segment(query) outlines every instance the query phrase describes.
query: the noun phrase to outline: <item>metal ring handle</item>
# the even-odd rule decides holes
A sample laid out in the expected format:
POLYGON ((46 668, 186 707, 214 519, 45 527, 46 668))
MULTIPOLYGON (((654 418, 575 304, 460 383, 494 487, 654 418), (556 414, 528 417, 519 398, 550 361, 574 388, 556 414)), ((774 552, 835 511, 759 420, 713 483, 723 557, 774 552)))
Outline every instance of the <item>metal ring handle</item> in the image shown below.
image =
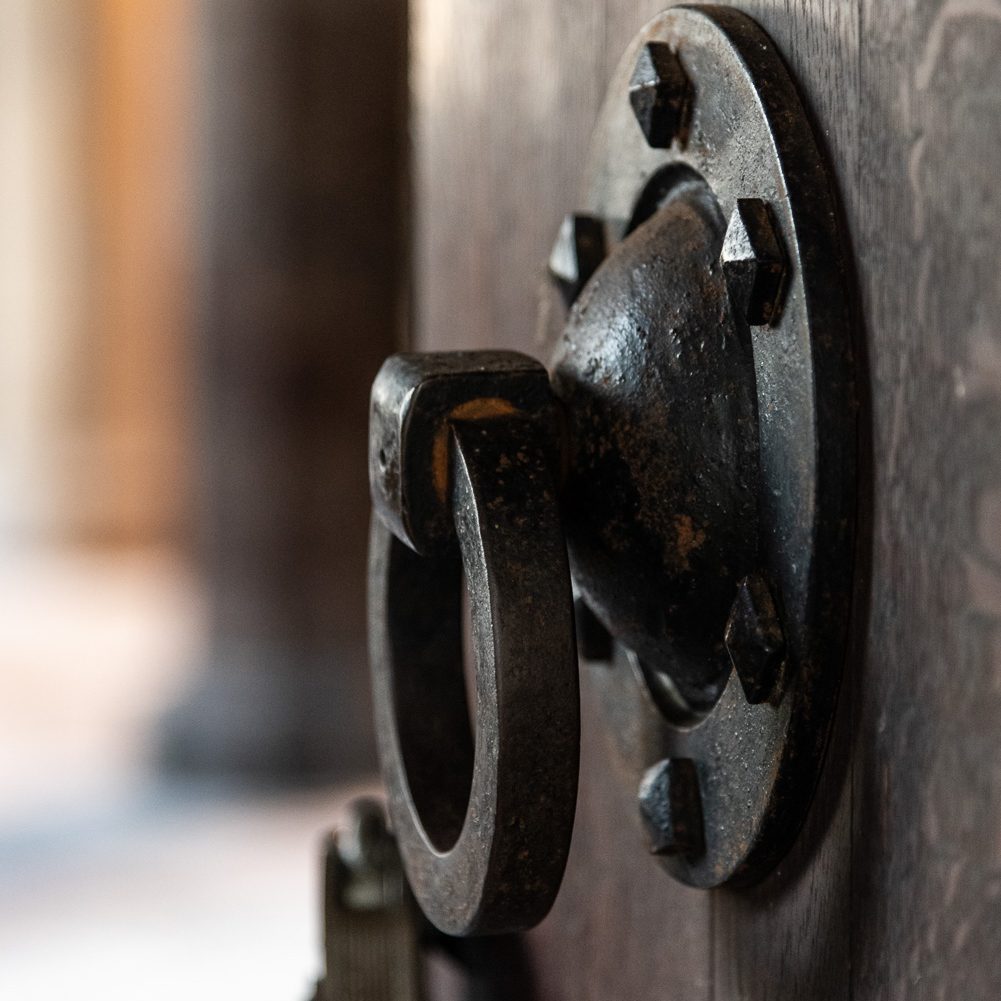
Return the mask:
MULTIPOLYGON (((385 521, 417 527, 424 520, 402 505, 391 518, 373 518, 369 566, 370 652, 380 757, 392 820, 411 887, 424 913, 441 931, 458 936, 525 930, 546 915, 558 889, 567 856, 576 797, 579 736, 579 697, 569 569, 554 483, 552 433, 530 401, 539 399, 537 363, 512 379, 490 380, 488 396, 463 376, 471 356, 464 356, 445 377, 441 395, 386 392, 386 379, 401 378, 393 366, 373 394, 373 491, 379 513, 378 483, 407 467, 406 452, 420 450, 418 409, 428 410, 428 397, 443 400, 442 419, 428 422, 431 456, 446 450, 449 460, 445 505, 454 534, 426 544, 422 556, 389 529, 385 521), (475 663, 474 733, 470 729, 463 682, 460 595, 463 570, 469 595, 475 663), (388 425, 400 434, 399 451, 387 455, 383 401, 404 401, 407 414, 394 411, 388 425)), ((488 360, 476 371, 488 373, 488 360)))

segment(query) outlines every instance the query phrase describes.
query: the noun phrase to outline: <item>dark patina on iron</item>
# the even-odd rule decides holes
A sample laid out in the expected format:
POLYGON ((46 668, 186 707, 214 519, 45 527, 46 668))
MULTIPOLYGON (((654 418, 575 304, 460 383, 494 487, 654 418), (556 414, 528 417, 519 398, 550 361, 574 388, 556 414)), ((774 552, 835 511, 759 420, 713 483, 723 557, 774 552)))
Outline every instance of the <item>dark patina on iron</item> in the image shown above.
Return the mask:
MULTIPOLYGON (((833 714, 847 641, 855 496, 855 405, 848 284, 836 205, 820 150, 788 72, 770 40, 748 17, 727 7, 676 7, 653 19, 634 41, 613 77, 594 136, 579 210, 590 218, 630 221, 568 311, 552 362, 554 388, 566 407, 570 447, 564 517, 575 584, 589 612, 615 642, 614 668, 604 656, 590 672, 636 783, 659 761, 693 761, 699 776, 702 849, 660 855, 671 874, 697 887, 748 883, 766 874, 790 847, 812 799, 833 714), (650 130, 637 110, 636 80, 653 79, 685 109, 683 142, 650 130), (659 53, 662 70, 653 74, 651 53, 659 53)), ((667 785, 645 783, 642 794, 646 822, 667 785)))
POLYGON ((374 508, 370 571, 371 660, 383 772, 404 863, 417 900, 435 925, 454 935, 528 928, 546 913, 560 882, 572 826, 579 734, 569 550, 583 657, 615 731, 654 853, 675 877, 693 886, 739 885, 763 877, 788 850, 810 805, 829 733, 847 640, 855 494, 855 416, 848 292, 833 195, 810 124, 780 57, 754 21, 727 8, 674 8, 654 20, 638 37, 615 75, 595 134, 581 210, 563 224, 549 269, 568 308, 549 369, 512 352, 397 355, 386 363, 373 388, 369 460, 374 508), (463 570, 470 598, 477 665, 473 738, 461 680, 460 589, 463 570))
POLYGON ((557 498, 561 431, 545 367, 512 352, 395 355, 386 361, 373 386, 370 422, 370 475, 375 513, 371 530, 369 580, 370 655, 380 757, 392 821, 410 884, 424 913, 437 928, 450 935, 493 934, 531 927, 546 914, 558 890, 569 846, 576 798, 579 734, 578 683, 571 585, 557 498), (473 727, 467 709, 462 665, 461 596, 463 577, 469 598, 475 663, 473 727))

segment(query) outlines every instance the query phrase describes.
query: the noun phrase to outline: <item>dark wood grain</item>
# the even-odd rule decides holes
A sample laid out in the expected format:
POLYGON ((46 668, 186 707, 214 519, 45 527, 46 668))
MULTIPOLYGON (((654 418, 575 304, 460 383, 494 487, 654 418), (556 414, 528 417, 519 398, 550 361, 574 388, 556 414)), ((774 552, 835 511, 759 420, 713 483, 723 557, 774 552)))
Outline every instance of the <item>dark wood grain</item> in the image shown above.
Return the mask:
POLYGON ((864 689, 859 691, 854 759, 853 963, 856 998, 993 998, 1001 996, 1001 487, 1001 281, 998 268, 1001 213, 997 167, 1001 154, 1001 6, 991 2, 919 2, 906 5, 863 0, 861 69, 863 95, 858 217, 855 228, 872 365, 875 469, 873 593, 864 689))
MULTIPOLYGON (((1001 4, 990 0, 754 0, 742 5, 774 38, 794 74, 831 162, 859 283, 858 359, 865 418, 861 439, 864 470, 853 645, 834 739, 814 808, 792 853, 763 884, 750 890, 697 893, 673 884, 638 850, 631 791, 617 774, 603 724, 585 691, 583 774, 575 840, 564 889, 551 917, 526 940, 539 998, 706 999, 725 1001, 957 998, 990 1001, 1001 996, 1001 410, 1001 199, 996 188, 1001 141, 1001 4)), ((605 84, 628 41, 663 5, 659 0, 494 0, 417 0, 415 74, 417 335, 420 346, 510 346, 545 356, 536 331, 537 291, 557 219, 574 205, 581 162, 605 84)))
POLYGON ((448 0, 415 4, 413 81, 415 86, 416 300, 418 336, 422 344, 512 347, 531 350, 535 340, 540 283, 560 219, 571 207, 601 94, 602 15, 599 6, 516 0, 485 4, 448 0))

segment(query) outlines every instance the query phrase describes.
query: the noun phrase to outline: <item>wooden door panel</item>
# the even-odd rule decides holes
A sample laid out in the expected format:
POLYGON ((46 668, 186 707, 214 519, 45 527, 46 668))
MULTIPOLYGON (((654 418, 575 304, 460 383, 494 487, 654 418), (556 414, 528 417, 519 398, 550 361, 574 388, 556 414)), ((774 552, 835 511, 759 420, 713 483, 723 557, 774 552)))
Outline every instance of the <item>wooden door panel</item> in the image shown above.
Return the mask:
MULTIPOLYGON (((1001 7, 991 0, 758 0, 738 5, 762 23, 787 60, 830 156, 855 259, 860 296, 859 367, 865 418, 855 637, 829 760, 805 831, 778 870, 754 890, 698 892, 674 884, 641 850, 632 792, 617 774, 604 725, 585 691, 583 768, 577 827, 564 887, 551 917, 526 938, 539 996, 545 998, 814 999, 983 998, 1001 997, 1001 760, 1001 349, 998 253, 1001 213, 996 177, 1001 147, 1001 7)), ((561 216, 573 207, 589 136, 613 69, 635 31, 665 5, 657 0, 415 0, 415 337, 420 348, 510 346, 546 358, 549 345, 536 317, 545 298, 544 265, 561 216)))
POLYGON ((859 259, 872 389, 874 450, 872 596, 865 667, 857 683, 853 775, 853 976, 857 997, 990 998, 1001 995, 1001 760, 1001 559, 1001 520, 999 516, 1001 399, 1001 282, 997 266, 1001 219, 996 166, 1001 148, 1001 6, 927 1, 901 5, 863 0, 861 36, 866 40, 861 66, 862 116, 855 237, 859 259))
POLYGON ((535 338, 540 281, 558 224, 575 191, 601 94, 602 11, 590 2, 575 5, 518 0, 484 4, 447 0, 415 4, 414 36, 415 239, 416 339, 421 346, 497 346, 542 351, 535 338))

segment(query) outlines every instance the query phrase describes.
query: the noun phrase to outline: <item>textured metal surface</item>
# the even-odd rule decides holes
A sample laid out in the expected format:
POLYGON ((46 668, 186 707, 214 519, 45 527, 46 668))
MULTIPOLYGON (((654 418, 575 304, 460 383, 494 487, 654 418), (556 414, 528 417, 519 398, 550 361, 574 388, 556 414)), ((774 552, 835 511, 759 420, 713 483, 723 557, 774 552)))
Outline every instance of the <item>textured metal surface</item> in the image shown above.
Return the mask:
MULTIPOLYGON (((854 504, 855 416, 847 287, 834 203, 817 143, 789 75, 768 38, 749 18, 726 7, 674 8, 651 22, 635 40, 614 75, 593 141, 580 212, 606 221, 629 220, 571 309, 553 362, 555 390, 567 408, 570 446, 565 521, 574 579, 584 602, 619 644, 614 666, 594 664, 589 681, 600 688, 627 772, 637 784, 658 760, 691 760, 698 775, 704 831, 703 849, 664 853, 661 859, 675 877, 699 887, 752 881, 768 871, 792 844, 810 802, 822 760, 844 658, 850 593, 854 504), (650 74, 651 52, 659 53, 660 75, 687 81, 686 123, 666 149, 649 140, 649 121, 636 111, 637 77, 650 74)), ((643 786, 646 815, 658 787, 643 786)))
POLYGON ((454 936, 514 930, 539 921, 556 893, 567 851, 576 783, 578 728, 573 624, 564 531, 579 597, 582 652, 601 661, 596 675, 656 852, 677 878, 703 888, 761 877, 789 849, 814 792, 836 698, 849 609, 854 498, 854 405, 846 287, 831 195, 819 152, 787 72, 767 39, 748 17, 716 7, 670 10, 643 30, 616 73, 595 138, 582 213, 567 217, 549 266, 570 309, 549 385, 544 367, 523 356, 504 352, 398 355, 386 362, 373 388, 370 433, 373 520, 370 572, 371 659, 383 774, 408 876, 421 907, 437 927, 454 936), (464 571, 470 600, 477 680, 472 736, 462 684, 459 584, 464 571))
POLYGON ((779 681, 785 645, 781 624, 769 587, 760 575, 751 575, 740 582, 726 626, 724 637, 728 654, 743 687, 748 702, 755 704, 763 702, 770 697, 779 681))
POLYGON ((717 263, 726 223, 706 184, 686 178, 673 190, 671 200, 615 247, 578 300, 553 363, 553 389, 566 407, 570 443, 564 514, 576 585, 599 619, 662 680, 664 701, 675 706, 675 717, 691 720, 714 705, 731 670, 722 633, 740 579, 757 568, 758 451, 753 368, 750 349, 730 315, 725 279, 717 263))
POLYGON ((498 933, 530 927, 548 912, 562 876, 573 822, 578 762, 579 712, 572 600, 566 550, 557 504, 559 426, 545 368, 522 355, 485 352, 474 355, 399 355, 387 360, 372 390, 370 470, 375 507, 370 546, 370 653, 381 762, 393 823, 411 887, 420 906, 435 926, 450 935, 498 933), (473 727, 471 731, 463 683, 460 598, 463 573, 469 597, 475 664, 473 727), (417 540, 421 555, 406 543, 417 540))
POLYGON ((674 140, 683 132, 690 93, 689 82, 680 61, 669 45, 658 42, 649 42, 641 51, 630 82, 629 96, 634 114, 647 142, 651 147, 660 149, 669 148, 674 140))
POLYGON ((640 811, 650 839, 650 852, 656 855, 699 855, 704 849, 703 821, 697 771, 692 759, 674 758, 661 761, 649 768, 640 783, 639 792, 640 811))
POLYGON ((566 304, 571 304, 602 261, 606 253, 605 223, 601 220, 584 215, 572 214, 565 217, 550 256, 548 266, 549 274, 558 286, 566 304))

